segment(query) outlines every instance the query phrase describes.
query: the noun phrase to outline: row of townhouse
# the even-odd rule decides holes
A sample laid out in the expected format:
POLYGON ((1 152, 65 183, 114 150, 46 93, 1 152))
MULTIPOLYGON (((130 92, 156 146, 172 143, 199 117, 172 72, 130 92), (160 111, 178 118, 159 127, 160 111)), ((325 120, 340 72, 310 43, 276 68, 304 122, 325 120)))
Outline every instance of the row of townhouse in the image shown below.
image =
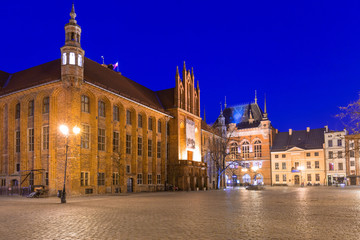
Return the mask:
POLYGON ((272 174, 272 185, 284 185, 288 186, 301 185, 326 185, 330 186, 339 184, 356 185, 360 184, 358 173, 359 173, 359 150, 358 152, 359 139, 357 135, 349 135, 345 129, 342 131, 330 131, 326 125, 325 128, 300 130, 294 131, 290 128, 288 132, 276 132, 274 139, 274 143, 271 150, 272 174))

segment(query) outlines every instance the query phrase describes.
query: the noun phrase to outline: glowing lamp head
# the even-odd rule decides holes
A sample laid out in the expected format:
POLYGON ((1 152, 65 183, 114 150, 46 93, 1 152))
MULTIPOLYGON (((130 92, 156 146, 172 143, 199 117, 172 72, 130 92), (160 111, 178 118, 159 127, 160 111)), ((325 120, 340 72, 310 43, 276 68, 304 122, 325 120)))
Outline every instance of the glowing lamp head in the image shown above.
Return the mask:
POLYGON ((253 165, 252 170, 256 172, 259 168, 260 167, 254 166, 253 165))
POLYGON ((298 166, 297 169, 298 170, 302 171, 303 169, 304 171, 304 167, 302 166, 298 166))
POLYGON ((60 125, 60 127, 59 128, 62 134, 67 136, 69 133, 69 128, 65 125, 60 125))
POLYGON ((73 128, 73 133, 77 135, 78 134, 80 133, 80 128, 76 126, 73 128))

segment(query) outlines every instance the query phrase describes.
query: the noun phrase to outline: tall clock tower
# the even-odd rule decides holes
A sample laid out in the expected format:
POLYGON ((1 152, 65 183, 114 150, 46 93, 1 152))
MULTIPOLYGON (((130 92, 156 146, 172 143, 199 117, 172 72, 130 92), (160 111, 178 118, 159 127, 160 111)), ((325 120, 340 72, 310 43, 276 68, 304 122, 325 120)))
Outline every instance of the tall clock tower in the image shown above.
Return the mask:
POLYGON ((73 3, 72 8, 70 15, 71 17, 69 21, 65 26, 65 45, 61 49, 61 78, 64 84, 68 86, 72 86, 79 87, 83 81, 84 77, 84 56, 85 52, 81 47, 80 41, 81 37, 81 27, 77 24, 76 17, 75 8, 73 3))

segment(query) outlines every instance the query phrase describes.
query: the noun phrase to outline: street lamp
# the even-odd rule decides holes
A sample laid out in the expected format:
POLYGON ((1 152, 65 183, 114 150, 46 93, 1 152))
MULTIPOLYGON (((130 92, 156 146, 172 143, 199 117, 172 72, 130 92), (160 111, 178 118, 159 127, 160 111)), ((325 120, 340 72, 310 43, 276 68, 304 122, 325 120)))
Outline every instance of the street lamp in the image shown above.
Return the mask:
MULTIPOLYGON (((65 188, 66 182, 66 178, 67 162, 68 144, 69 130, 68 126, 64 125, 60 125, 59 130, 60 128, 60 132, 66 137, 66 146, 65 144, 66 149, 65 162, 64 175, 64 179, 63 190, 61 196, 61 203, 66 203, 66 192, 65 188)), ((76 126, 73 129, 73 133, 76 135, 80 133, 80 128, 76 126)))
POLYGON ((304 167, 302 166, 298 166, 297 169, 298 170, 300 171, 301 182, 301 186, 303 186, 302 177, 302 172, 304 169, 304 167))

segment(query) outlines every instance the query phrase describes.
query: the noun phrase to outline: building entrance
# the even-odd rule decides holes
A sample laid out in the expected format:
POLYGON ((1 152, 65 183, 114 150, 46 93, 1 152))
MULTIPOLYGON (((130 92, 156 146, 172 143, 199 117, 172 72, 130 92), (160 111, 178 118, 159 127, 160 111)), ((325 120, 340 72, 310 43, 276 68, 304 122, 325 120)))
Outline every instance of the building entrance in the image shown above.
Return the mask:
POLYGON ((127 183, 127 192, 133 192, 133 178, 128 178, 127 183))
POLYGON ((299 185, 300 183, 300 179, 299 175, 295 175, 294 178, 294 183, 295 185, 299 185))

